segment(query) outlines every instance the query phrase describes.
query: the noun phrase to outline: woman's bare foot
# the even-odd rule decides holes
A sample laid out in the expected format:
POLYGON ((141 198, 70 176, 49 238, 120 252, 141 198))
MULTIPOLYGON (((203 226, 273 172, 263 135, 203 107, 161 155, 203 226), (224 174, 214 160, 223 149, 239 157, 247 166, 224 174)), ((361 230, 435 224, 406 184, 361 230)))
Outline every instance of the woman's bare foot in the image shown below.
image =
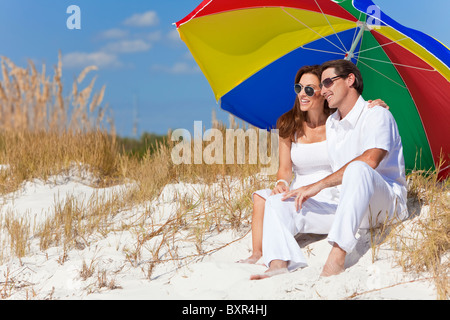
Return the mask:
POLYGON ((259 280, 268 278, 274 276, 282 274, 287 273, 289 272, 287 268, 279 268, 281 269, 276 269, 272 270, 268 269, 267 271, 262 274, 251 275, 250 278, 250 280, 259 280))
POLYGON ((239 263, 254 264, 256 264, 262 256, 262 253, 253 253, 249 258, 245 259, 242 259, 235 262, 239 263))
POLYGON ((250 280, 259 280, 271 277, 277 275, 285 273, 288 273, 287 265, 287 261, 277 260, 272 260, 269 265, 269 268, 265 273, 261 274, 252 275, 250 276, 250 280))
POLYGON ((346 252, 342 249, 336 244, 334 244, 332 249, 324 266, 321 275, 322 276, 326 277, 339 274, 343 272, 345 269, 345 262, 346 252))

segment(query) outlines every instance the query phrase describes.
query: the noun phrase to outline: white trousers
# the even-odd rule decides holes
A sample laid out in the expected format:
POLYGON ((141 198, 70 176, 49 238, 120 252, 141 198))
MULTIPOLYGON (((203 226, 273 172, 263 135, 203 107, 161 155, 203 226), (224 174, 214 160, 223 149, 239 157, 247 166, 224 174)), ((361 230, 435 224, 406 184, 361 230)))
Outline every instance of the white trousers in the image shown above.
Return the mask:
POLYGON ((297 212, 293 198, 282 201, 282 195, 273 195, 266 200, 263 229, 263 262, 269 267, 271 260, 282 260, 288 262, 288 269, 291 271, 301 267, 307 266, 307 262, 294 236, 298 233, 307 233, 328 234, 328 240, 331 244, 336 243, 349 254, 357 244, 356 234, 359 228, 368 228, 387 221, 396 217, 403 219, 407 216, 406 203, 399 200, 392 187, 378 173, 365 163, 360 161, 355 161, 348 165, 345 171, 341 188, 339 205, 316 201, 313 197, 303 203, 301 211, 297 212))

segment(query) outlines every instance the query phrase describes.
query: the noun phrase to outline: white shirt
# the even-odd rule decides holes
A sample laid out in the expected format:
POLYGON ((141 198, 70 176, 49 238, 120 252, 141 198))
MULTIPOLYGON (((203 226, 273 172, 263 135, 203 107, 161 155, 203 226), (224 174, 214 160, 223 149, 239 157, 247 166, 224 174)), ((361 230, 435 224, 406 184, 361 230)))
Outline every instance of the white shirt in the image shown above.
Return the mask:
POLYGON ((366 151, 373 148, 385 149, 388 153, 380 163, 376 170, 385 180, 388 184, 392 186, 395 193, 406 203, 406 184, 403 151, 401 140, 396 123, 391 113, 385 108, 378 106, 369 109, 366 101, 360 96, 355 105, 345 118, 341 120, 339 109, 327 119, 326 130, 328 152, 331 166, 334 172, 338 170, 346 164, 366 151))

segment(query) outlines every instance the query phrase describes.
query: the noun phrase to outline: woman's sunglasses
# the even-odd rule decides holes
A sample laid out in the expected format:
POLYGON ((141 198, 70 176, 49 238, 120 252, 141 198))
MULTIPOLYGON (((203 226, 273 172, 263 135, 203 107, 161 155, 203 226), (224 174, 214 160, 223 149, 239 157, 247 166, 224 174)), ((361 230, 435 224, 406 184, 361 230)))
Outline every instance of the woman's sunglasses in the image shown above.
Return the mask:
POLYGON ((296 92, 297 96, 303 89, 304 87, 305 93, 306 95, 310 97, 314 96, 315 92, 321 90, 315 90, 313 87, 309 86, 304 86, 298 83, 294 85, 294 91, 296 92))
POLYGON ((326 88, 330 88, 333 84, 335 79, 336 80, 337 78, 341 78, 343 76, 334 76, 336 77, 328 78, 324 79, 320 84, 320 88, 324 87, 326 88))

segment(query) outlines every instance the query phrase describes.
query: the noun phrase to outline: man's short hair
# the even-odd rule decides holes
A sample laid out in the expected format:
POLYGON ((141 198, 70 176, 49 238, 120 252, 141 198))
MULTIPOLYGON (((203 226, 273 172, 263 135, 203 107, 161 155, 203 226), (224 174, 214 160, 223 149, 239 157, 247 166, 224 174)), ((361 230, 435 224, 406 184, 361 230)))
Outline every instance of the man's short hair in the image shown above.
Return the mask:
POLYGON ((352 87, 356 89, 359 94, 362 94, 364 87, 363 79, 361 73, 357 67, 353 62, 347 60, 342 59, 338 60, 334 60, 323 63, 321 67, 322 72, 329 68, 334 68, 336 75, 338 75, 345 79, 347 78, 350 73, 355 74, 355 81, 352 87))

